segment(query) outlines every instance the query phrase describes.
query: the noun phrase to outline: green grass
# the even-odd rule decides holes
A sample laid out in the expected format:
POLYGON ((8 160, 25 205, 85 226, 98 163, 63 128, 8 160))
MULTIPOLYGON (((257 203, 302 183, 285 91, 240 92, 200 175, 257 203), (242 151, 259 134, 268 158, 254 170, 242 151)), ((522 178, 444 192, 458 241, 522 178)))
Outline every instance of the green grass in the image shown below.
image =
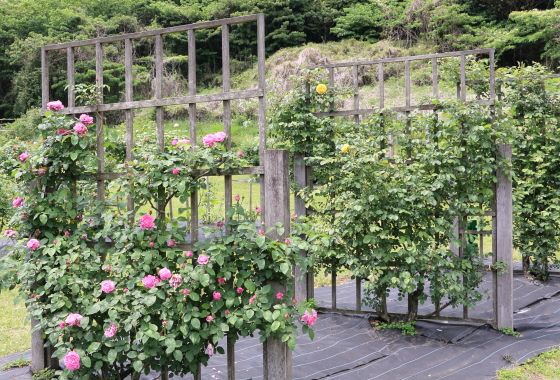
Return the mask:
POLYGON ((497 380, 547 380, 560 379, 560 349, 554 349, 544 353, 520 365, 516 365, 514 368, 501 370, 497 371, 497 380))
POLYGON ((0 294, 0 356, 3 356, 30 349, 31 345, 30 323, 24 325, 24 320, 27 315, 26 309, 21 301, 18 305, 14 305, 14 300, 17 294, 17 290, 3 291, 0 294))

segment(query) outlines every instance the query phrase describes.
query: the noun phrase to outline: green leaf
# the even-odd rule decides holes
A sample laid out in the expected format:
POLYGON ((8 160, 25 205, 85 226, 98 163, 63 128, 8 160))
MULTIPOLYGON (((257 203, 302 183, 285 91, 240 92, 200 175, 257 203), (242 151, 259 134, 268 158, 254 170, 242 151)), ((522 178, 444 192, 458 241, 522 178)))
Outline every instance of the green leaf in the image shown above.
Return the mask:
POLYGON ((85 356, 81 358, 81 363, 87 368, 91 368, 91 358, 87 356, 85 356))
POLYGON ((72 161, 75 161, 77 159, 78 153, 76 152, 71 152, 70 155, 70 159, 71 157, 72 161))
POLYGON ((283 263, 281 264, 280 265, 280 271, 286 275, 290 273, 290 267, 287 263, 283 263))
POLYGON ((79 142, 79 137, 76 135, 72 135, 71 137, 71 141, 72 145, 77 145, 79 142))
POLYGON ((141 372, 143 368, 143 364, 142 361, 138 360, 137 360, 133 362, 133 367, 134 371, 138 372, 139 373, 141 372))
POLYGON ((200 324, 200 320, 196 318, 194 318, 191 320, 191 324, 194 329, 199 330, 201 325, 200 324))
POLYGON ((101 345, 101 343, 99 342, 92 342, 87 349, 87 352, 91 354, 98 350, 101 345))
POLYGON ((39 217, 40 222, 44 225, 45 224, 46 224, 48 220, 48 216, 45 214, 41 214, 39 217))
POLYGON ((274 321, 271 326, 271 331, 277 331, 280 326, 281 325, 279 321, 274 321))
POLYGON ((110 364, 111 362, 111 364, 115 362, 117 355, 117 351, 114 349, 110 349, 107 355, 107 359, 110 364))
POLYGON ((175 360, 180 362, 181 361, 183 357, 183 353, 179 350, 175 350, 173 353, 173 355, 175 359, 175 360))

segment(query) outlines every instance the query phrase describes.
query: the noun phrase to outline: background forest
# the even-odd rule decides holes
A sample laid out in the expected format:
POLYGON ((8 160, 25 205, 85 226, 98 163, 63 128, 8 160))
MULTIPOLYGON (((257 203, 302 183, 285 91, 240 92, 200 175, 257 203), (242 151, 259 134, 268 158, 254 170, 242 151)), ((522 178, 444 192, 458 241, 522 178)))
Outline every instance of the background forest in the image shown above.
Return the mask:
MULTIPOLYGON (((541 62, 556 72, 560 61, 560 1, 548 0, 260 0, 96 0, 87 1, 69 0, 63 2, 52 0, 0 0, 0 119, 20 117, 33 107, 40 107, 40 45, 105 36, 261 12, 266 15, 266 43, 268 56, 284 48, 298 47, 306 44, 356 40, 371 44, 384 40, 399 54, 410 54, 407 50, 419 45, 421 53, 496 47, 500 67, 524 63, 541 62)), ((197 78, 199 89, 217 87, 221 83, 220 30, 197 33, 198 71, 197 78)), ((246 24, 232 28, 232 55, 235 59, 231 74, 239 75, 253 67, 255 60, 254 26, 246 24)), ((187 57, 186 35, 178 34, 165 43, 169 83, 175 83, 174 93, 185 91, 180 82, 171 80, 186 75, 187 57)), ((105 101, 118 101, 122 93, 124 78, 119 46, 106 52, 104 81, 110 88, 105 101)), ((135 96, 149 96, 151 89, 151 57, 153 45, 135 45, 135 96)), ((76 83, 93 83, 95 79, 93 52, 82 49, 78 54, 76 83)), ((65 73, 54 71, 51 75, 52 99, 65 99, 65 73)), ((367 55, 361 44, 362 55, 367 55)))

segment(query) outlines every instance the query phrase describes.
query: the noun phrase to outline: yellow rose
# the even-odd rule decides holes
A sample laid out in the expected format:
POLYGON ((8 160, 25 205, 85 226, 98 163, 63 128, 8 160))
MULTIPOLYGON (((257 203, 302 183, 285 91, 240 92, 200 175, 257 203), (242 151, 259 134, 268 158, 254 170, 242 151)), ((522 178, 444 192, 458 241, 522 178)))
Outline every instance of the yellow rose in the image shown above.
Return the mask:
POLYGON ((345 153, 349 151, 350 147, 350 145, 348 144, 344 144, 342 148, 341 147, 341 152, 344 152, 345 153))
POLYGON ((327 86, 323 84, 319 84, 316 88, 317 93, 320 94, 324 94, 327 90, 327 86))

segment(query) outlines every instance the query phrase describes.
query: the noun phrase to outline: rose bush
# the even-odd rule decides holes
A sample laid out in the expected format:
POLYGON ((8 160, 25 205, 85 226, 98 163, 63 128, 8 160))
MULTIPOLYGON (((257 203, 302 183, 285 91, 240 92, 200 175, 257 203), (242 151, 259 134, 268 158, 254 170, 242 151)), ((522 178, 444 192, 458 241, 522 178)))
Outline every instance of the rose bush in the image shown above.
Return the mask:
MULTIPOLYGON (((243 159, 239 154, 225 150, 223 142, 228 137, 219 133, 207 138, 208 145, 193 147, 186 139, 168 143, 164 152, 148 144, 139 144, 138 160, 119 164, 126 170, 122 178, 106 185, 106 201, 97 200, 90 174, 96 169, 95 147, 91 131, 85 131, 92 121, 88 115, 81 115, 79 121, 56 113, 63 104, 54 103, 39 128, 42 134, 43 144, 23 161, 19 160, 20 151, 12 153, 21 167, 13 173, 22 186, 13 221, 19 228, 8 233, 14 239, 19 238, 12 253, 0 261, 0 288, 13 288, 18 284, 31 316, 36 319, 66 370, 59 372, 60 378, 139 378, 141 372, 167 370, 175 374, 195 373, 198 363, 206 364, 211 354, 224 352, 219 342, 226 334, 234 339, 254 334, 258 330, 262 340, 270 337, 286 341, 293 349, 298 324, 302 324, 304 333, 312 334, 310 319, 300 319, 306 310, 297 307, 293 298, 292 270, 297 257, 293 247, 304 248, 306 243, 299 238, 301 226, 293 227, 294 236, 284 242, 271 240, 255 226, 253 213, 247 213, 238 203, 228 211, 226 224, 205 228, 209 239, 195 244, 186 252, 181 247, 187 245, 185 229, 165 214, 164 204, 174 197, 189 197, 191 192, 206 186, 199 178, 209 171, 230 170, 242 167, 243 159), (277 299, 269 281, 288 285, 283 299, 277 299), (139 210, 151 206, 160 210, 155 217, 139 210), (135 198, 134 209, 128 210, 126 199, 130 194, 135 198), (180 169, 180 175, 173 173, 174 168, 180 169)), ((283 226, 277 225, 268 227, 283 233, 283 226)))

